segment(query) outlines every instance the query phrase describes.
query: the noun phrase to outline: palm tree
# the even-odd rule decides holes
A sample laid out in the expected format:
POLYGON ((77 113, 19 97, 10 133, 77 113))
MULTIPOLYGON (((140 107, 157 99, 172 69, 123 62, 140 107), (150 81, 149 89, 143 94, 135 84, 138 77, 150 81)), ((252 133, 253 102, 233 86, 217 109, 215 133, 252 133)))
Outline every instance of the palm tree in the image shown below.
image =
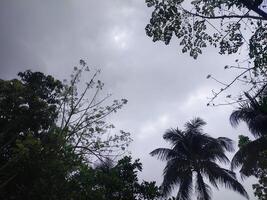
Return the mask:
POLYGON ((249 197, 242 185, 237 180, 234 172, 220 167, 216 162, 229 163, 229 161, 225 153, 227 151, 234 151, 232 140, 224 137, 214 138, 204 133, 203 132, 202 127, 206 124, 201 118, 196 118, 185 124, 185 130, 173 129, 167 130, 163 136, 164 139, 171 144, 171 148, 160 148, 156 149, 150 153, 153 156, 157 156, 159 160, 167 161, 167 163, 163 173, 164 179, 161 186, 163 194, 168 197, 175 185, 179 185, 179 190, 176 197, 177 200, 190 200, 193 189, 193 179, 195 182, 195 192, 197 192, 198 198, 200 200, 211 200, 211 187, 205 183, 204 178, 205 176, 213 186, 218 189, 218 184, 223 185, 227 188, 234 190, 247 198, 249 197))
POLYGON ((230 121, 233 127, 235 127, 241 122, 239 121, 244 121, 247 125, 250 131, 256 139, 257 138, 266 135, 267 135, 267 96, 263 96, 259 97, 259 100, 250 96, 249 94, 245 93, 245 94, 249 101, 248 103, 246 102, 242 104, 240 104, 240 106, 237 110, 233 111, 230 117, 230 121))
POLYGON ((250 131, 255 138, 255 140, 249 142, 241 147, 238 151, 234 156, 231 162, 232 170, 240 166, 241 166, 240 173, 245 176, 255 175, 255 173, 259 167, 263 152, 267 150, 267 98, 265 92, 257 99, 256 97, 252 98, 249 94, 245 93, 246 97, 250 100, 248 101, 250 102, 241 104, 237 110, 233 111, 230 117, 231 126, 235 127, 239 125, 240 121, 244 121, 247 125, 250 131))

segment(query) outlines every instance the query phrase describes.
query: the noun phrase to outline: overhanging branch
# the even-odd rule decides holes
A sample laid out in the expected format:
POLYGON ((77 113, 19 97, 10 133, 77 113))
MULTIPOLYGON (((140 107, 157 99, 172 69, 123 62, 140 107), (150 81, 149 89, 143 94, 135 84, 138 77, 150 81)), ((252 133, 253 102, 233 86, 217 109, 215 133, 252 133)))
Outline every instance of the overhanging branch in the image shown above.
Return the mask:
POLYGON ((185 9, 183 9, 183 11, 193 16, 200 17, 204 19, 228 19, 235 18, 242 19, 247 18, 252 19, 263 20, 267 20, 267 16, 266 14, 266 18, 261 17, 263 16, 246 15, 228 15, 212 16, 207 16, 196 13, 191 12, 185 9))
POLYGON ((267 13, 266 13, 258 7, 260 5, 256 5, 252 2, 254 1, 248 0, 240 0, 241 3, 248 9, 253 11, 262 17, 262 20, 267 20, 267 13))

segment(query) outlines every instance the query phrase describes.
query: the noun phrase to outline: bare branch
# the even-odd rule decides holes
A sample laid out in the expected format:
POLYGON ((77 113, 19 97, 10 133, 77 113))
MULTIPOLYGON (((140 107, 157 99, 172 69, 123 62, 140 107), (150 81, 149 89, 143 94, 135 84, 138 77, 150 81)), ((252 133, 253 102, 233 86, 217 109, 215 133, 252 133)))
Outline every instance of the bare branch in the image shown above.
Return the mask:
POLYGON ((219 92, 215 93, 215 94, 208 103, 207 105, 210 105, 214 100, 215 99, 223 92, 230 87, 241 77, 249 71, 255 68, 253 67, 251 68, 249 68, 245 70, 237 76, 228 84, 223 88, 221 88, 221 90, 219 92))

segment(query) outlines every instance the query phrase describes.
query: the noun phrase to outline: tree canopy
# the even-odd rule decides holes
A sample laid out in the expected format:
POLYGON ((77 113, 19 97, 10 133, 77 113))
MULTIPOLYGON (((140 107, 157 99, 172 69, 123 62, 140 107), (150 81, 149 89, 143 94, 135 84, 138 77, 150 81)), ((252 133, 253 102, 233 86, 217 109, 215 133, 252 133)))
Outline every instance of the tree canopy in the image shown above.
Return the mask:
POLYGON ((143 181, 140 184, 138 181, 138 172, 142 170, 142 165, 139 160, 132 161, 132 158, 130 156, 126 156, 121 159, 114 166, 114 163, 110 161, 106 160, 97 165, 94 169, 86 167, 71 177, 71 181, 74 185, 76 191, 75 194, 75 199, 82 199, 113 200, 154 200, 159 199, 161 195, 160 191, 155 182, 151 182, 143 181))
MULTIPOLYGON (((102 161, 108 158, 112 159, 116 156, 122 156, 131 139, 129 133, 122 131, 117 134, 110 130, 115 127, 105 120, 106 116, 115 112, 127 103, 127 99, 109 101, 110 95, 100 95, 104 84, 97 78, 99 71, 90 70, 82 59, 79 67, 75 67, 70 81, 62 82, 40 72, 25 71, 18 74, 20 78, 9 80, 0 80, 0 198, 8 200, 15 199, 76 199, 95 199, 90 195, 96 186, 90 176, 96 173, 93 164, 98 160, 102 161), (82 73, 91 73, 92 78, 82 86, 82 73), (84 180, 88 184, 80 187, 84 180), (77 198, 81 193, 86 196, 77 198)), ((131 159, 128 157, 127 163, 131 166, 131 159)), ((136 168, 128 168, 128 173, 136 168)))
MULTIPOLYGON (((146 0, 147 6, 153 8, 151 18, 146 28, 146 33, 154 42, 158 41, 162 41, 167 45, 175 37, 182 49, 183 54, 189 52, 189 55, 196 59, 199 55, 203 53, 204 48, 209 46, 217 48, 220 54, 242 54, 236 60, 234 64, 225 65, 225 69, 239 69, 238 75, 229 83, 223 83, 217 80, 213 77, 222 87, 219 91, 214 91, 213 96, 207 105, 214 105, 214 99, 220 94, 224 92, 233 84, 238 80, 249 85, 247 92, 256 92, 260 88, 266 84, 266 63, 267 65, 266 27, 267 15, 265 2, 261 0, 216 0, 212 1, 206 0, 194 0, 190 1, 178 0, 146 0)), ((247 100, 242 92, 234 97, 230 93, 226 96, 229 100, 229 104, 247 100)), ((212 77, 210 74, 207 78, 212 77)))

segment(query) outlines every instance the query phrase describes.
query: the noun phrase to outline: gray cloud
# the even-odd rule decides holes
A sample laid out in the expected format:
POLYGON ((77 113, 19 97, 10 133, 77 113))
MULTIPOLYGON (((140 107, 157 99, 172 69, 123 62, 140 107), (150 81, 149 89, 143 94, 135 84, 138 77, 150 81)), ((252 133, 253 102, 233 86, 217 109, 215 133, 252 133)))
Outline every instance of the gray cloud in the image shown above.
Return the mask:
MULTIPOLYGON (((217 108, 206 107, 207 99, 212 88, 219 87, 216 83, 206 79, 206 75, 210 73, 216 74, 221 79, 230 79, 229 75, 223 71, 223 66, 233 59, 229 57, 221 57, 212 49, 206 49, 205 54, 196 61, 186 55, 180 53, 179 46, 174 41, 168 46, 158 43, 153 43, 145 34, 144 28, 149 18, 150 13, 143 0, 67 0, 63 1, 57 0, 27 0, 23 1, 13 0, 1 0, 0 5, 0 78, 13 78, 17 72, 27 69, 31 69, 51 74, 60 79, 66 78, 80 58, 86 59, 89 65, 102 70, 101 76, 106 85, 106 89, 112 92, 116 98, 126 97, 130 102, 122 111, 110 118, 119 129, 123 129, 132 132, 134 141, 130 147, 135 158, 140 158, 145 167, 140 179, 157 180, 160 184, 162 171, 164 164, 149 156, 148 153, 155 148, 166 145, 162 138, 163 133, 167 128, 181 126, 193 117, 202 116, 208 123, 206 131, 215 137, 226 136, 236 140, 239 132, 231 128, 228 122, 228 118, 232 108, 221 107, 217 108)), ((214 199, 221 199, 229 198, 238 200, 243 198, 232 192, 223 190, 214 194, 214 199)), ((245 183, 252 196, 251 185, 251 179, 245 183)), ((248 132, 244 127, 239 131, 248 132)))

